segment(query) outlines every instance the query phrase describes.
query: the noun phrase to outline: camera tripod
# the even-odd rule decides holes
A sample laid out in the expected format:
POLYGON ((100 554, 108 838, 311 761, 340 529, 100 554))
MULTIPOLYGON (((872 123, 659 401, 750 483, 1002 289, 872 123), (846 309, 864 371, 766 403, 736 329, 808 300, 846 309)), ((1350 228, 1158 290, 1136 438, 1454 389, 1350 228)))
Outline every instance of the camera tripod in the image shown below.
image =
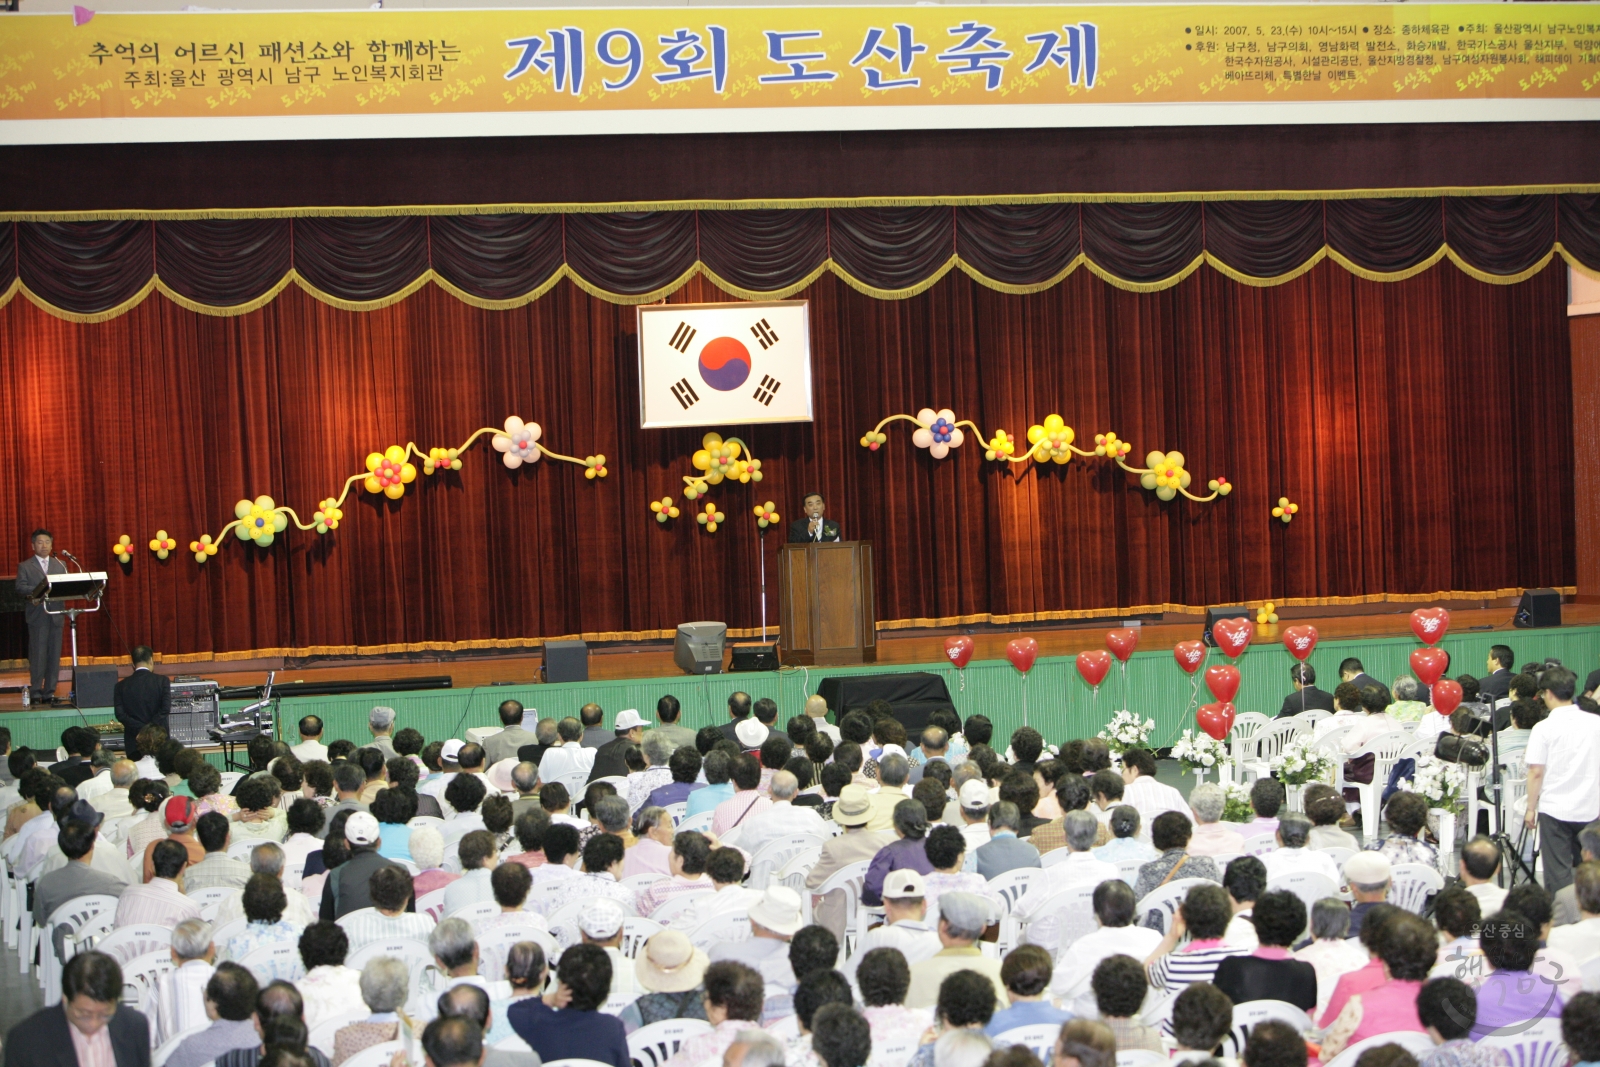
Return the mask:
MULTIPOLYGON (((1499 850, 1501 859, 1500 869, 1507 880, 1506 889, 1513 888, 1518 882, 1519 874, 1525 882, 1537 883, 1534 867, 1539 856, 1536 844, 1528 858, 1524 858, 1524 846, 1528 844, 1531 831, 1521 822, 1514 840, 1509 832, 1508 814, 1504 801, 1501 763, 1499 758, 1498 735, 1494 721, 1494 708, 1491 703, 1487 723, 1491 748, 1489 780, 1485 786, 1496 831, 1489 836, 1499 850)), ((1477 833, 1474 825, 1469 832, 1477 833)))

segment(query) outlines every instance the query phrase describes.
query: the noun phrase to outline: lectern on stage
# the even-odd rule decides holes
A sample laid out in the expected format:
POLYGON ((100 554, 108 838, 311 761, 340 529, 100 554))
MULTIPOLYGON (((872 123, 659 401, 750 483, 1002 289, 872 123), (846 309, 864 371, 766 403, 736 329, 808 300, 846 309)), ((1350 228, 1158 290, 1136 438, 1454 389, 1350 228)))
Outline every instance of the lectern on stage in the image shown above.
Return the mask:
POLYGON ((780 656, 787 665, 840 665, 875 662, 876 654, 874 590, 871 541, 785 544, 779 548, 780 618, 780 656))

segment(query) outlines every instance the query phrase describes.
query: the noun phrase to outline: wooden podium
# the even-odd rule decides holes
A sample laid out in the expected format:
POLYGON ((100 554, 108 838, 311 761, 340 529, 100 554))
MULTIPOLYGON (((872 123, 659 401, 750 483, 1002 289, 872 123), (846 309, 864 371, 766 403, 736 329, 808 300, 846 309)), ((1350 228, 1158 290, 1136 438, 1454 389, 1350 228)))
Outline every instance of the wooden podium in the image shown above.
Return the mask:
POLYGON ((874 591, 871 541, 784 544, 779 549, 780 613, 780 659, 788 665, 843 665, 875 662, 876 654, 874 591))

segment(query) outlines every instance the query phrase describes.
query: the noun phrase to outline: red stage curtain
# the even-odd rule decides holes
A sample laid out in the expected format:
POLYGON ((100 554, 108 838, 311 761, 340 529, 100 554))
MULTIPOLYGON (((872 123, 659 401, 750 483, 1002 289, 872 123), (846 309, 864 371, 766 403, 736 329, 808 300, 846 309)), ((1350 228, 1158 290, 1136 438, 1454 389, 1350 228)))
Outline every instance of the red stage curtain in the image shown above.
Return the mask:
MULTIPOLYGON (((510 312, 478 309, 431 285, 386 309, 358 314, 327 306, 293 288, 242 317, 206 317, 155 296, 119 318, 96 324, 68 324, 19 299, 0 310, 0 344, 11 357, 0 383, 0 435, 14 461, 0 468, 0 503, 20 559, 28 530, 43 523, 88 564, 114 571, 107 612, 82 626, 86 651, 110 655, 142 640, 171 655, 274 649, 322 650, 663 631, 686 619, 717 618, 743 629, 758 624, 756 504, 773 499, 788 520, 805 490, 821 489, 848 536, 875 541, 879 619, 1039 618, 1150 605, 1365 596, 1570 584, 1574 576, 1573 475, 1565 269, 1556 263, 1519 285, 1483 285, 1446 262, 1398 283, 1369 282, 1326 262, 1280 287, 1248 287, 1206 268, 1160 293, 1128 293, 1078 271, 1054 288, 1023 297, 996 292, 956 271, 911 300, 875 301, 829 275, 812 284, 816 424, 718 428, 749 440, 769 476, 757 486, 713 488, 728 524, 709 536, 686 516, 662 528, 646 504, 680 488, 700 432, 638 430, 634 313, 565 284, 510 312), (235 500, 267 493, 306 517, 375 451, 400 442, 447 447, 513 413, 539 421, 553 450, 608 456, 610 478, 589 482, 575 466, 547 461, 509 473, 482 441, 459 473, 419 478, 398 503, 352 493, 341 529, 327 538, 291 530, 268 550, 232 540, 203 568, 182 551, 160 563, 142 545, 161 527, 184 543, 229 521, 235 500), (1006 470, 984 462, 976 439, 940 463, 914 447, 903 423, 875 454, 856 443, 883 415, 949 405, 961 417, 1017 434, 1056 411, 1086 440, 1107 429, 1134 443, 1136 461, 1152 448, 1183 450, 1198 486, 1224 473, 1238 488, 1217 504, 1162 503, 1104 460, 1006 470), (140 546, 129 568, 116 565, 108 546, 125 532, 140 546), (1302 505, 1292 525, 1271 521, 1267 509, 1284 494, 1302 505)), ((394 260, 339 264, 381 282, 394 260)), ((707 281, 695 280, 673 300, 721 299, 707 281)), ((761 550, 771 564, 781 532, 768 531, 761 550)))

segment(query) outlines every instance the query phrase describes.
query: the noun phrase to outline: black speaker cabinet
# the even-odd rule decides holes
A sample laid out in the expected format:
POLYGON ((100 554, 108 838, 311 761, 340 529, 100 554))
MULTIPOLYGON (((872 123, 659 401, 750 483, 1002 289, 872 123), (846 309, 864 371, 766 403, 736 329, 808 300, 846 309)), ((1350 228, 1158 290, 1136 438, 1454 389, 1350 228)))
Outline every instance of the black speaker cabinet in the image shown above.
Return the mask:
POLYGON ((775 671, 779 669, 778 649, 776 643, 768 644, 753 643, 732 645, 729 672, 754 671, 775 671))
POLYGON ((1553 589, 1524 590, 1513 619, 1514 627, 1522 628, 1558 627, 1562 625, 1561 608, 1561 594, 1553 589))
POLYGON ((1216 621, 1223 619, 1240 618, 1248 619, 1253 617, 1251 610, 1244 607, 1216 607, 1207 609, 1202 640, 1208 647, 1215 647, 1216 643, 1213 637, 1212 628, 1216 621))
POLYGON ((545 644, 542 669, 546 683, 589 681, 587 643, 581 640, 550 641, 545 644))
POLYGON ((114 703, 114 688, 118 678, 118 671, 116 667, 103 667, 79 666, 76 671, 74 680, 75 702, 79 708, 111 708, 114 703))

